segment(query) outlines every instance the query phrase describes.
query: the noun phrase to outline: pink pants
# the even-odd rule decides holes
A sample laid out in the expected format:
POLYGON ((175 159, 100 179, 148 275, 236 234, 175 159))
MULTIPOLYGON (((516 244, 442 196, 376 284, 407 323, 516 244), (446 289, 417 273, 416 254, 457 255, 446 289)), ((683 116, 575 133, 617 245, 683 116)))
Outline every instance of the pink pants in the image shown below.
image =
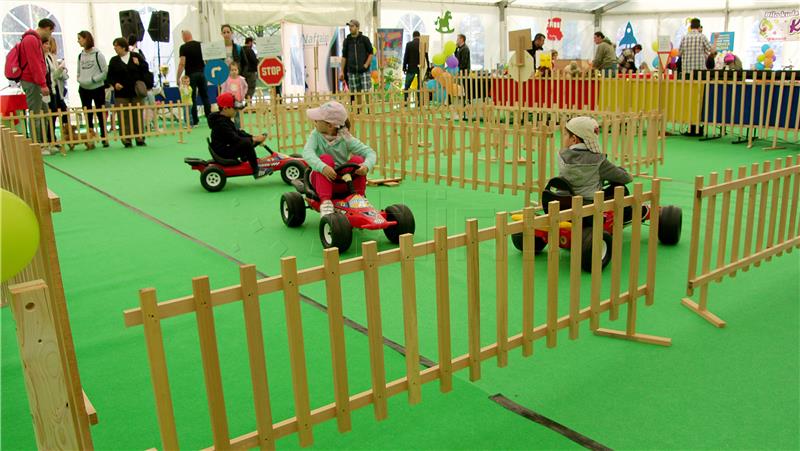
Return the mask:
MULTIPOLYGON (((343 194, 348 192, 347 184, 339 178, 332 182, 325 177, 321 172, 313 171, 310 175, 310 180, 312 185, 319 196, 320 201, 331 200, 334 193, 339 194, 343 194)), ((366 177, 354 174, 354 170, 348 170, 352 175, 352 181, 355 192, 363 196, 365 195, 367 181, 366 177)), ((334 168, 335 164, 333 156, 325 154, 320 156, 321 160, 330 167, 334 168)), ((354 155, 347 162, 361 165, 364 161, 364 158, 360 156, 354 155)))

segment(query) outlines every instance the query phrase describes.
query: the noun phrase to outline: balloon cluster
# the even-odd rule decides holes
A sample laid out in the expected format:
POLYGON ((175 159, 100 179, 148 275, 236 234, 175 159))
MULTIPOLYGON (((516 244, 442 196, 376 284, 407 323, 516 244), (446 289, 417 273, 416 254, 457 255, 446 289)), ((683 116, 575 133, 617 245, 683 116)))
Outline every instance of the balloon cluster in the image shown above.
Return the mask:
POLYGON ((758 55, 757 60, 758 61, 755 65, 756 70, 771 70, 773 65, 777 58, 774 51, 769 44, 764 44, 761 48, 762 54, 758 55))
POLYGON ((447 95, 454 96, 459 96, 463 95, 463 87, 455 81, 453 76, 457 74, 458 70, 458 60, 454 54, 457 46, 454 41, 449 41, 444 44, 444 48, 442 52, 433 56, 432 63, 431 74, 433 78, 426 83, 426 88, 433 91, 435 101, 442 102, 445 100, 447 95))
MULTIPOLYGON (((677 62, 679 55, 679 49, 674 47, 672 43, 670 43, 670 48, 669 55, 665 64, 667 66, 674 66, 677 62)), ((660 63, 659 58, 657 55, 652 62, 652 68, 660 68, 660 63)), ((658 42, 652 42, 651 47, 654 51, 658 53, 659 49, 658 42)))

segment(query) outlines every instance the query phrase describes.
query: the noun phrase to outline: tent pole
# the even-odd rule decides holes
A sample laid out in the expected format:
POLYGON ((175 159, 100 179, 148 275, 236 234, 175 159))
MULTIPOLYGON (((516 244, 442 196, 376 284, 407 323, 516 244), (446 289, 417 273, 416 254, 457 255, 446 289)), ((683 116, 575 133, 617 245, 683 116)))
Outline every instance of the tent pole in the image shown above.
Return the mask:
POLYGON ((92 35, 95 36, 97 35, 96 30, 95 18, 94 11, 94 2, 89 2, 89 24, 92 35))
MULTIPOLYGON (((507 22, 506 9, 508 6, 508 0, 503 0, 497 3, 497 6, 499 10, 499 18, 500 24, 499 29, 500 39, 499 37, 500 47, 500 57, 501 61, 508 61, 508 26, 507 22)), ((491 66, 489 66, 490 70, 491 66)))
POLYGON ((728 32, 729 21, 730 11, 729 0, 725 0, 725 9, 724 30, 728 32))

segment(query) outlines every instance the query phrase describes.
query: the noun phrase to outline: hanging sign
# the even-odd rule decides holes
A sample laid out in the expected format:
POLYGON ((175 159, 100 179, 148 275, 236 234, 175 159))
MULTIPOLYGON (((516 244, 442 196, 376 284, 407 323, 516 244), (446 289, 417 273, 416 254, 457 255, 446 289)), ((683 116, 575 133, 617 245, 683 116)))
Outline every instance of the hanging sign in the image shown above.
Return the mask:
POLYGON ((451 11, 445 11, 443 15, 437 18, 435 22, 437 32, 446 34, 448 33, 452 33, 455 31, 450 25, 450 20, 452 20, 452 16, 451 11))
POLYGON ((550 18, 549 17, 546 29, 547 35, 547 40, 557 41, 561 41, 563 38, 563 34, 561 30, 562 19, 558 17, 550 18))
POLYGON ((762 39, 768 41, 800 41, 800 9, 796 8, 790 9, 782 9, 764 10, 762 18, 759 24, 759 33, 762 39))
POLYGON ((718 52, 732 52, 734 45, 734 32, 714 32, 711 36, 711 44, 715 47, 718 52))
POLYGON ((226 50, 225 46, 224 41, 216 41, 214 42, 205 42, 201 43, 201 50, 204 60, 206 61, 218 59, 226 59, 226 50))
POLYGON ((259 41, 259 54, 266 56, 280 56, 282 52, 281 34, 279 29, 277 32, 267 37, 263 40, 263 44, 259 41))
POLYGON ((670 36, 668 35, 659 35, 658 38, 658 52, 669 52, 671 49, 671 45, 670 36))

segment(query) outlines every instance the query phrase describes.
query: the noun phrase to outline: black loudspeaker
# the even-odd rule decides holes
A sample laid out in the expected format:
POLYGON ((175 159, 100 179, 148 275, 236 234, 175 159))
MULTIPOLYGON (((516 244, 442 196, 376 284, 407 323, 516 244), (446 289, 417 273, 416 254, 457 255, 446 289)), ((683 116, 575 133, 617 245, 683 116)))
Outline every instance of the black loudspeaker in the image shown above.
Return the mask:
POLYGON ((170 20, 168 11, 156 11, 152 13, 147 31, 149 35, 154 42, 170 42, 170 20))
POLYGON ((139 14, 136 10, 119 11, 119 17, 121 32, 121 37, 128 39, 132 35, 136 36, 137 42, 141 42, 144 37, 144 27, 139 14))

